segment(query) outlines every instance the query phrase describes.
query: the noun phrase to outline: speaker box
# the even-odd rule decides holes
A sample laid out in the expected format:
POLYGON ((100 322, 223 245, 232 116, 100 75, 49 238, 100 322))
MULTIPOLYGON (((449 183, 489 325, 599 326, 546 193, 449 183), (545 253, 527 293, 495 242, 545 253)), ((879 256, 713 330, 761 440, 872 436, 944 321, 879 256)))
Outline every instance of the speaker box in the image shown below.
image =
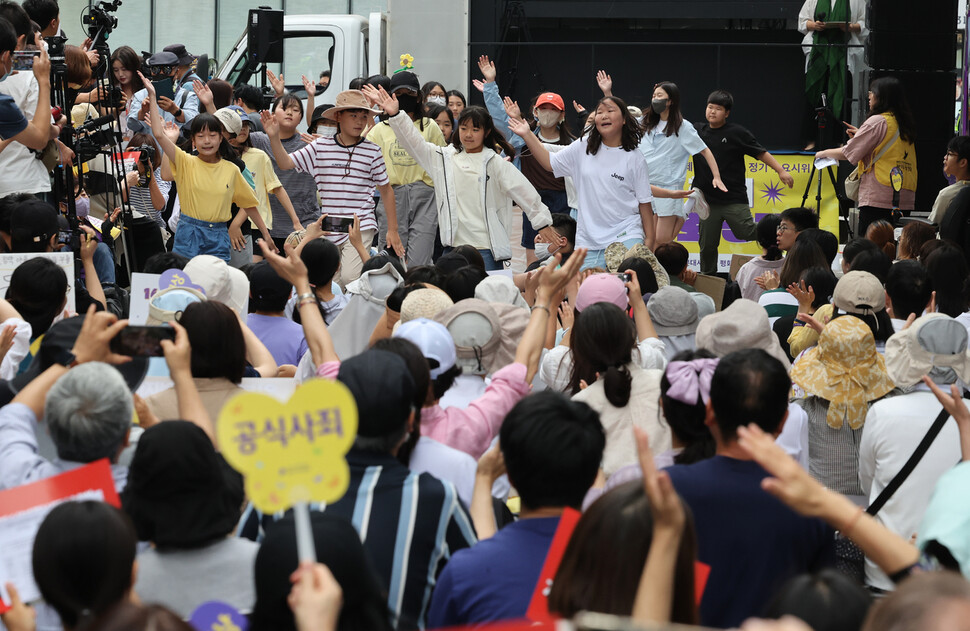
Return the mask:
POLYGON ((283 63, 283 43, 284 35, 283 20, 284 12, 280 10, 263 9, 249 9, 248 34, 248 59, 251 64, 274 63, 283 63))
POLYGON ((919 211, 929 211, 940 189, 947 185, 942 170, 942 163, 948 142, 955 134, 955 72, 908 72, 877 70, 870 70, 865 85, 869 85, 875 79, 888 76, 896 77, 903 84, 907 100, 916 122, 917 130, 916 148, 918 176, 915 209, 919 211))
POLYGON ((917 32, 870 31, 865 47, 865 57, 869 67, 899 70, 951 70, 955 67, 956 45, 955 25, 949 31, 941 33, 917 32))
POLYGON ((871 32, 908 32, 914 29, 925 33, 952 34, 956 31, 958 0, 930 0, 923 2, 917 2, 913 0, 867 0, 867 24, 871 32))

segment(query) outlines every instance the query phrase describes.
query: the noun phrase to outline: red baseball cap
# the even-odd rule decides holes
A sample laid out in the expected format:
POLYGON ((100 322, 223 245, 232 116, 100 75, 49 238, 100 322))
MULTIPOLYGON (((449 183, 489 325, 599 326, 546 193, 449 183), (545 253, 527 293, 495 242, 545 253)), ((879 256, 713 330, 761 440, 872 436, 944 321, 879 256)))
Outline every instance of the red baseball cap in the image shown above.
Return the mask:
POLYGON ((555 93, 543 93, 536 99, 535 106, 537 109, 540 105, 547 104, 551 104, 560 111, 564 112, 565 109, 563 100, 561 96, 555 93))

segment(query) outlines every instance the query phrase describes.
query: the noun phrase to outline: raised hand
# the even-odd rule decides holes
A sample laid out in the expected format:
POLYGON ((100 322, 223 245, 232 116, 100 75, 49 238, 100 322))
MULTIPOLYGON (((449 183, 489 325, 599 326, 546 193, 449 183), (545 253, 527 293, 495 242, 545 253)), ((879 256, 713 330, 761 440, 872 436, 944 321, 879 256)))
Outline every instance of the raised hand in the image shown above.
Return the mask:
POLYGON ((495 81, 497 74, 496 68, 494 62, 490 61, 488 55, 483 55, 479 57, 478 64, 480 70, 484 78, 486 83, 495 81))
POLYGON ((285 91, 285 85, 282 73, 277 77, 271 70, 267 70, 267 77, 271 84, 277 97, 282 95, 285 91))
POLYGON ((611 96, 613 83, 611 76, 603 70, 598 70, 596 77, 596 81, 598 86, 605 96, 611 96))
POLYGON ((98 246, 98 242, 95 236, 95 232, 91 227, 81 225, 79 229, 85 233, 81 238, 80 253, 81 260, 85 262, 93 260, 94 253, 98 246))
POLYGON ((526 135, 531 133, 531 129, 528 123, 522 119, 517 117, 510 117, 508 123, 510 131, 524 138, 526 135))
POLYGON ((396 96, 389 95, 383 87, 375 88, 374 86, 364 85, 361 90, 369 100, 380 107, 389 116, 394 117, 399 111, 399 104, 396 96))
POLYGON ((516 101, 513 101, 510 97, 506 96, 503 100, 504 105, 507 113, 510 118, 522 118, 521 111, 519 106, 516 101))
POLYGON ((810 285, 807 289, 804 280, 790 284, 786 291, 795 298, 799 304, 799 311, 807 312, 811 309, 811 305, 815 302, 816 297, 813 289, 810 285))
POLYGON ((301 80, 305 90, 308 96, 316 96, 316 84, 313 80, 309 79, 304 75, 301 75, 301 80))
POLYGON ((583 112, 587 111, 586 108, 575 100, 573 100, 572 103, 573 107, 577 114, 583 113, 583 112))
POLYGON ((300 256, 290 244, 285 244, 284 247, 286 253, 285 257, 281 256, 263 240, 260 240, 263 256, 270 264, 273 269, 283 278, 295 286, 296 286, 302 281, 307 283, 308 271, 300 256))
POLYGON ((163 124, 163 131, 166 137, 168 137, 173 143, 177 143, 179 139, 180 135, 180 130, 179 126, 175 123, 171 121, 165 121, 163 124))
POLYGON ((193 80, 193 89, 199 100, 207 108, 213 105, 213 96, 211 90, 208 85, 199 80, 193 80))
POLYGON ((264 132, 271 138, 275 138, 279 136, 279 125, 274 115, 268 111, 264 110, 260 112, 260 118, 264 132))
MULTIPOLYGON (((151 81, 144 76, 141 72, 138 72, 138 75, 141 79, 143 83, 145 89, 147 93, 147 97, 146 101, 154 101, 157 95, 155 88, 151 81)), ((144 103, 143 108, 144 110, 144 103)), ((35 66, 36 69, 36 63, 35 66)))
POLYGON ((473 79, 472 82, 473 86, 480 92, 484 92, 485 83, 482 81, 477 79, 473 79))

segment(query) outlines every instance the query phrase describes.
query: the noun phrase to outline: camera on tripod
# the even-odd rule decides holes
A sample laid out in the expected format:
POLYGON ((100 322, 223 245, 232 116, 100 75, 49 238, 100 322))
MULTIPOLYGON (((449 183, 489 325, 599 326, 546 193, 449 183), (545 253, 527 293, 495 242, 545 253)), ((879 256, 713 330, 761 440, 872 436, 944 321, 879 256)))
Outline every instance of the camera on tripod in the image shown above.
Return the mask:
POLYGON ((89 33, 94 32, 102 31, 106 34, 111 32, 118 24, 118 19, 109 13, 115 11, 122 5, 122 0, 113 0, 111 1, 102 1, 89 9, 88 13, 82 16, 82 24, 89 29, 89 33))

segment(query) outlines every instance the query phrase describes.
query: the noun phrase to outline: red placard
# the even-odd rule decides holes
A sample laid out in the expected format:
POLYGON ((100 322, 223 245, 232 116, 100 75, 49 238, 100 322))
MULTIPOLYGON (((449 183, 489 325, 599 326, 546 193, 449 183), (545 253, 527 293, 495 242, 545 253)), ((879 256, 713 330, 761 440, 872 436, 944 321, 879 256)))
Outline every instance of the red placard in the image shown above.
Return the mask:
MULTIPOLYGON (((106 503, 120 508, 120 499, 115 487, 110 464, 106 458, 62 474, 0 492, 0 528, 4 527, 2 519, 28 510, 50 505, 51 509, 56 505, 86 492, 100 491, 106 503)), ((10 607, 0 600, 0 614, 10 607)), ((0 580, 8 580, 8 577, 0 577, 0 580)))
POLYGON ((569 540, 581 515, 579 511, 567 507, 563 512, 557 529, 552 541, 531 601, 526 614, 527 619, 537 622, 550 622, 556 619, 548 610, 548 595, 554 576, 557 571, 569 540))

